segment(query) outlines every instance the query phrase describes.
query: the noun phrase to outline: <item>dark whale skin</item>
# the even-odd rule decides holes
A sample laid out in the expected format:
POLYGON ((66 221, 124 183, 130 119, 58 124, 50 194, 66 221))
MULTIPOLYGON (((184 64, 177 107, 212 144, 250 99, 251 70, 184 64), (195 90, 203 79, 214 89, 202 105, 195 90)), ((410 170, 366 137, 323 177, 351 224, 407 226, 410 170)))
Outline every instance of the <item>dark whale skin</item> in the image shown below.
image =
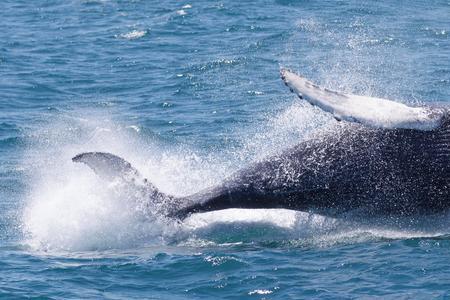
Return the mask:
POLYGON ((360 124, 344 122, 315 135, 292 148, 235 173, 220 186, 212 188, 176 201, 178 209, 173 209, 170 215, 182 219, 192 213, 203 212, 231 208, 281 208, 312 212, 334 217, 351 212, 363 216, 398 216, 418 214, 431 214, 447 211, 450 207, 450 120, 446 117, 439 128, 429 131, 422 131, 410 129, 389 129, 371 128, 360 124))

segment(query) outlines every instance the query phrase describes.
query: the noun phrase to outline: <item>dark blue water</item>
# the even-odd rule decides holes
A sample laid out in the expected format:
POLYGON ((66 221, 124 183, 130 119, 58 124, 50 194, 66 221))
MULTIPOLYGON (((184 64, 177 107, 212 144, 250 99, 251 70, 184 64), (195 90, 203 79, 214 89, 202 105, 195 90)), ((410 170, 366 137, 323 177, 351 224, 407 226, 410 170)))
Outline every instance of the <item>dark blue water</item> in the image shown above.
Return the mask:
POLYGON ((126 158, 164 192, 183 196, 213 185, 237 169, 298 143, 305 135, 335 122, 331 117, 299 101, 283 85, 278 74, 280 66, 288 67, 330 88, 361 94, 388 98, 411 104, 450 101, 450 2, 446 1, 220 1, 115 1, 105 0, 37 1, 2 1, 0 7, 0 295, 6 298, 35 297, 57 299, 103 298, 198 299, 225 298, 241 299, 356 298, 449 298, 450 216, 419 220, 384 220, 364 223, 280 210, 231 210, 194 216, 181 223, 149 217, 134 204, 124 201, 114 184, 100 180, 88 168, 71 163, 71 157, 83 151, 107 151, 126 158))

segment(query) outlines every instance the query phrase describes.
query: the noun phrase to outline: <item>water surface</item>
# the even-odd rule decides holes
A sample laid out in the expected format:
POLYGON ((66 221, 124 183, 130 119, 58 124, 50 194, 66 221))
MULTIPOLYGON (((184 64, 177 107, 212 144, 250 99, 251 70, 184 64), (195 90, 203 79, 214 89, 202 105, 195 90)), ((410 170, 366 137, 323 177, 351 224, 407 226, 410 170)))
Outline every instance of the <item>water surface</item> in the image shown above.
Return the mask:
POLYGON ((163 192, 184 196, 220 182, 237 169, 294 145, 310 133, 335 123, 331 117, 301 102, 285 88, 279 77, 279 67, 288 67, 330 88, 414 104, 450 101, 450 3, 446 1, 197 1, 193 2, 85 0, 28 2, 5 0, 0 6, 0 227, 0 295, 6 298, 37 297, 55 299, 105 298, 110 299, 200 299, 223 298, 237 299, 360 298, 448 298, 450 249, 448 216, 409 220, 384 220, 362 224, 351 220, 338 220, 284 210, 231 210, 192 216, 181 224, 144 213, 134 202, 127 202, 115 186, 96 177, 88 168, 71 163, 72 156, 84 151, 107 151, 126 158, 163 192))

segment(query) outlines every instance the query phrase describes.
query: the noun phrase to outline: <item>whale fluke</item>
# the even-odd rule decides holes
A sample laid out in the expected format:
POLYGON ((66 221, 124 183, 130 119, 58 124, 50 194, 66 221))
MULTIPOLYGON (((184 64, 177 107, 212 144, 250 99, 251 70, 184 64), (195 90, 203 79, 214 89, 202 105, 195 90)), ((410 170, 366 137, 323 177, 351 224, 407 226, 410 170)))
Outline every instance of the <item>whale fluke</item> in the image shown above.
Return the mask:
POLYGON ((445 113, 443 109, 424 107, 411 107, 401 103, 385 99, 363 96, 342 93, 323 88, 292 72, 286 69, 280 69, 282 79, 292 92, 296 93, 301 98, 329 113, 333 114, 336 119, 360 123, 371 127, 393 129, 412 129, 429 131, 438 128, 441 124, 445 113))
POLYGON ((72 162, 78 162, 83 163, 90 167, 97 175, 104 179, 111 180, 117 178, 127 181, 134 180, 142 178, 144 180, 136 169, 132 167, 130 163, 119 157, 115 155, 109 153, 99 152, 87 152, 79 154, 72 158, 72 162))
POLYGON ((123 182, 132 186, 136 189, 144 193, 152 202, 158 206, 158 210, 167 215, 168 214, 175 213, 171 211, 176 208, 172 205, 166 205, 169 203, 179 204, 173 196, 164 194, 145 178, 128 162, 122 158, 110 153, 100 152, 87 152, 79 154, 72 158, 72 162, 80 162, 85 164, 91 168, 99 177, 108 181, 120 179, 123 182))

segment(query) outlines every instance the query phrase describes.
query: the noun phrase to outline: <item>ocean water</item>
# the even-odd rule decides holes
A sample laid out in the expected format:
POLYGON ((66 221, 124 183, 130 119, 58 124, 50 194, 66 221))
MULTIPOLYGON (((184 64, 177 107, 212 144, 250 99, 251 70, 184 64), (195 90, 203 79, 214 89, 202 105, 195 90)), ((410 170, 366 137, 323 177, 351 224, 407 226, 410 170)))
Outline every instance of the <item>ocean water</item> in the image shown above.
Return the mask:
POLYGON ((216 184, 240 168, 297 144, 308 134, 336 123, 330 116, 303 103, 287 90, 279 78, 279 67, 288 67, 330 88, 414 104, 450 101, 450 2, 446 0, 414 1, 203 1, 148 1, 90 0, 46 1, 3 0, 0 4, 0 294, 2 298, 75 299, 292 299, 309 298, 332 299, 361 298, 422 299, 450 297, 450 215, 439 215, 431 218, 356 222, 285 210, 230 210, 194 215, 179 223, 143 212, 134 201, 126 201, 117 186, 99 179, 85 166, 72 164, 71 157, 83 151, 107 151, 124 157, 166 194, 186 195, 216 184))

